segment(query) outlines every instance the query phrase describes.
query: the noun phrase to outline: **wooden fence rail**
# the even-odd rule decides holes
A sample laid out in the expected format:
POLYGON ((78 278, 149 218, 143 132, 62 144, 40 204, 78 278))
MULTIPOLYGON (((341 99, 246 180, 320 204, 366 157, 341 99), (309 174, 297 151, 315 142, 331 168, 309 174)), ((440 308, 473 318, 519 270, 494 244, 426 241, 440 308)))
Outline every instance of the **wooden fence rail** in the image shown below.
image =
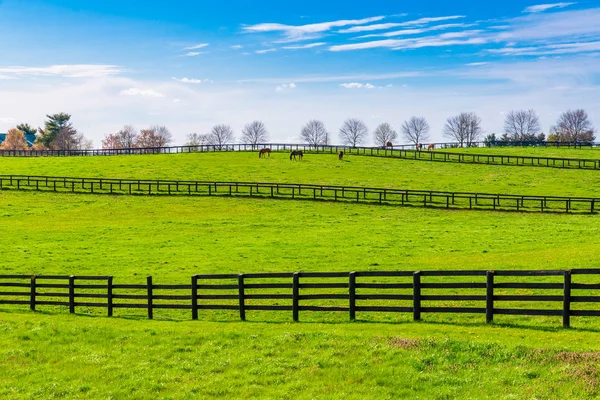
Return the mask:
POLYGON ((478 193, 472 192, 455 192, 361 187, 305 184, 252 182, 231 182, 123 179, 62 177, 11 175, 0 175, 0 190, 30 190, 60 192, 99 194, 146 195, 167 195, 238 196, 286 199, 339 201, 374 204, 465 209, 581 213, 595 213, 599 211, 600 198, 478 193))
POLYGON ((448 313, 483 314, 489 324, 498 315, 547 316, 562 317, 563 327, 569 327, 573 316, 600 317, 600 283, 589 283, 589 276, 600 277, 600 269, 577 270, 487 271, 478 270, 462 271, 421 271, 313 272, 194 275, 188 284, 157 284, 148 276, 145 284, 114 284, 112 276, 0 275, 0 305, 24 305, 35 311, 40 306, 62 306, 74 314, 79 307, 106 309, 108 316, 112 316, 115 309, 146 309, 148 318, 153 319, 155 309, 174 309, 190 311, 192 320, 198 319, 200 313, 210 310, 226 310, 239 312, 239 319, 246 320, 247 312, 262 311, 289 312, 293 321, 298 321, 300 312, 347 312, 351 320, 356 319, 358 313, 411 313, 415 321, 421 320, 423 314, 443 314, 448 313), (576 277, 584 277, 582 282, 572 282, 576 277))
MULTIPOLYGON (((308 153, 328 153, 333 154, 343 150, 346 154, 365 156, 387 157, 414 160, 459 163, 517 166, 527 166, 575 169, 600 170, 600 159, 520 156, 516 155, 502 155, 431 151, 417 151, 414 145, 403 145, 391 147, 361 147, 339 146, 314 146, 303 144, 283 144, 271 143, 258 145, 240 144, 234 144, 218 146, 212 145, 182 146, 147 148, 76 150, 0 150, 0 156, 9 157, 37 157, 60 156, 100 156, 154 154, 172 154, 202 152, 235 152, 256 151, 264 147, 269 147, 275 152, 295 150, 302 150, 308 153)), ((458 143, 436 143, 437 149, 460 148, 458 143)), ((580 147, 585 144, 570 144, 564 143, 559 146, 580 147)), ((483 142, 477 142, 468 147, 485 147, 483 142)), ((594 147, 600 145, 591 143, 584 145, 594 147)), ((548 146, 553 145, 546 142, 548 146)))

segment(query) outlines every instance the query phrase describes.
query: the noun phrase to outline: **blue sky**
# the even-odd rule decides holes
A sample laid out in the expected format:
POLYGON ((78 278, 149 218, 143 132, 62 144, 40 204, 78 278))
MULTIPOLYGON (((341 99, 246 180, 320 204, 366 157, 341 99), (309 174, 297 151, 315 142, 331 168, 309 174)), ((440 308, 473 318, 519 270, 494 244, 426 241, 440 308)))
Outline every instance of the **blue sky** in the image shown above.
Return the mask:
POLYGON ((206 133, 216 123, 229 123, 239 132, 245 123, 257 118, 265 121, 274 141, 297 142, 301 124, 312 118, 322 119, 334 136, 345 117, 363 118, 371 129, 386 121, 398 129, 402 121, 413 115, 425 116, 430 122, 432 140, 442 140, 441 131, 445 118, 461 111, 476 111, 482 117, 486 133, 501 132, 505 113, 515 108, 536 108, 546 132, 563 109, 586 108, 595 123, 600 123, 600 0, 569 2, 506 1, 502 2, 424 0, 419 2, 397 1, 319 1, 285 2, 263 1, 61 1, 0 1, 0 132, 22 121, 41 126, 46 113, 71 112, 76 126, 99 145, 104 134, 118 130, 124 123, 142 127, 162 123, 172 130, 178 143, 183 143, 188 132, 206 133))

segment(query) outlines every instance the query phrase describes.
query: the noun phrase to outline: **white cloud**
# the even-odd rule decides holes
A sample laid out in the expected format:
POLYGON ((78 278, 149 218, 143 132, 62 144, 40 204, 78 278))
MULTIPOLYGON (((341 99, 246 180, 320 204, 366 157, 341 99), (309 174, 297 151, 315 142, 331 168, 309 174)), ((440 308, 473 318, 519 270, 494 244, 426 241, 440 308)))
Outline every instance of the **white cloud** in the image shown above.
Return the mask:
POLYGON ((465 18, 465 16, 461 15, 455 15, 453 16, 436 17, 428 18, 421 18, 416 20, 400 23, 402 24, 398 26, 411 26, 422 25, 434 22, 438 22, 443 21, 459 19, 465 18))
POLYGON ((15 118, 7 117, 0 117, 0 123, 13 123, 17 120, 15 118))
POLYGON ((172 81, 173 80, 183 83, 199 84, 205 82, 206 80, 204 81, 200 79, 195 79, 184 77, 185 78, 180 78, 172 77, 172 81))
POLYGON ((181 102, 181 99, 177 98, 175 98, 174 100, 173 98, 173 103, 177 103, 181 102))
POLYGON ((369 23, 379 21, 385 18, 384 16, 378 16, 369 18, 354 20, 342 20, 296 26, 277 23, 264 23, 253 25, 245 26, 241 29, 246 33, 257 33, 278 32, 283 33, 287 41, 305 40, 309 38, 313 38, 319 34, 329 31, 333 28, 347 26, 368 24, 369 23))
POLYGON ((184 50, 195 50, 207 47, 210 44, 205 43, 201 43, 199 44, 198 44, 190 46, 184 48, 184 50))
POLYGON ((319 42, 315 43, 312 43, 303 45, 285 46, 282 48, 285 49, 290 50, 307 49, 318 47, 322 46, 326 44, 325 42, 319 42))
POLYGON ((114 65, 84 64, 71 64, 69 65, 53 65, 45 67, 5 66, 7 67, 0 67, 0 74, 4 74, 20 76, 55 76, 73 78, 95 78, 104 77, 112 75, 117 75, 124 71, 121 67, 114 65))
POLYGON ((399 23, 385 23, 381 24, 377 24, 360 26, 355 26, 350 28, 337 31, 339 33, 352 33, 365 32, 379 30, 385 30, 401 26, 403 26, 399 23))
POLYGON ((467 38, 471 35, 476 35, 482 31, 475 30, 473 31, 453 32, 434 36, 429 36, 417 38, 403 39, 388 39, 372 41, 360 43, 331 46, 329 50, 334 52, 380 48, 390 48, 394 50, 413 49, 428 47, 439 47, 459 45, 478 45, 488 43, 490 39, 483 37, 477 37, 467 38))
POLYGON ((530 56, 549 55, 569 54, 591 52, 600 52, 600 41, 593 41, 595 42, 573 43, 568 43, 552 45, 529 47, 507 47, 499 49, 492 49, 488 50, 489 53, 493 53, 505 55, 525 55, 530 56))
POLYGON ((297 87, 295 83, 290 83, 288 84, 283 84, 276 87, 276 91, 279 92, 287 91, 288 90, 292 90, 296 88, 297 87))
POLYGON ((271 83, 280 84, 278 83, 293 81, 299 83, 315 83, 338 82, 343 82, 361 80, 380 80, 404 78, 411 78, 424 76, 424 73, 420 71, 407 71, 405 72, 400 72, 376 74, 337 75, 331 75, 301 76, 282 78, 263 78, 238 80, 237 83, 271 83))
MULTIPOLYGON (((366 32, 378 30, 385 30, 398 27, 418 26, 423 25, 429 24, 430 23, 463 18, 466 16, 444 16, 446 17, 423 18, 411 21, 404 22, 398 23, 391 23, 377 24, 361 26, 357 26, 341 30, 337 33, 351 33, 366 32)), ((434 29, 435 28, 424 29, 423 32, 434 29)), ((461 24, 449 24, 452 25, 463 25, 461 24)))
POLYGON ((339 86, 349 89, 373 89, 377 87, 369 83, 362 83, 354 82, 352 83, 344 83, 339 86))
POLYGON ((577 3, 569 2, 559 2, 561 3, 543 4, 530 6, 526 8, 523 12, 528 13, 537 13, 546 11, 550 9, 557 8, 561 8, 568 7, 568 6, 576 4, 577 3))
POLYGON ((183 55, 186 57, 195 57, 205 53, 202 52, 189 52, 183 55))
POLYGON ((472 62, 474 63, 470 63, 464 64, 467 66, 482 66, 487 65, 490 63, 488 62, 472 62))
POLYGON ((428 32, 462 27, 469 27, 474 25, 472 24, 465 24, 462 23, 458 24, 447 24, 434 26, 426 28, 408 29, 401 30, 376 34, 372 34, 360 36, 355 39, 369 38, 374 37, 389 37, 404 36, 415 35, 428 32))
POLYGON ((242 49, 244 47, 241 45, 233 45, 229 47, 232 48, 230 49, 237 50, 242 49))
POLYGON ((131 88, 123 90, 118 93, 123 96, 137 96, 148 97, 161 98, 166 97, 165 95, 154 90, 150 89, 145 89, 145 90, 137 88, 131 88))
POLYGON ((264 54, 272 52, 274 52, 278 49, 274 48, 269 48, 271 49, 264 49, 255 51, 256 54, 264 54))

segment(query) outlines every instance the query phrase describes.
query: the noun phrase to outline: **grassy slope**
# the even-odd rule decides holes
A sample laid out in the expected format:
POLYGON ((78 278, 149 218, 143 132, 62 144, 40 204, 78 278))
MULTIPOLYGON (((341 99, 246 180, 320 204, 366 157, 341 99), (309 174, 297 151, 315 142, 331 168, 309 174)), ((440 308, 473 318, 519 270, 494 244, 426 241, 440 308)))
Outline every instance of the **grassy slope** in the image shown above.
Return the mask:
POLYGON ((436 151, 447 152, 474 153, 484 154, 515 155, 541 157, 573 158, 582 159, 600 159, 600 147, 589 148, 541 147, 490 147, 488 148, 465 148, 439 149, 436 151))
POLYGON ((394 160, 384 158, 349 156, 345 162, 339 162, 336 155, 307 155, 303 162, 290 162, 286 154, 274 154, 271 159, 259 160, 256 153, 211 153, 173 155, 70 158, 0 158, 0 170, 4 174, 20 174, 89 177, 134 178, 156 178, 190 180, 226 180, 337 184, 379 187, 483 192, 543 195, 599 196, 600 182, 597 171, 564 170, 548 168, 506 166, 466 165, 420 161, 394 160))

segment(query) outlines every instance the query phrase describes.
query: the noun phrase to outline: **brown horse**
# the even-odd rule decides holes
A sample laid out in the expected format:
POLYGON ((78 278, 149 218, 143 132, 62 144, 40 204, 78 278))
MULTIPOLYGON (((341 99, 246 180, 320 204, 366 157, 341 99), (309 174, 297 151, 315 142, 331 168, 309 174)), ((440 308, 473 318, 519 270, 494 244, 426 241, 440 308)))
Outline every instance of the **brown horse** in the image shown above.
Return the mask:
POLYGON ((269 148, 264 148, 259 151, 259 158, 267 157, 265 156, 268 154, 269 159, 271 154, 271 149, 269 148))
POLYGON ((429 144, 427 150, 430 151, 434 150, 435 146, 434 144, 429 144))
POLYGON ((292 151, 290 154, 290 160, 296 160, 297 155, 298 156, 300 161, 302 161, 303 157, 303 151, 299 150, 295 150, 297 151, 292 151))
POLYGON ((338 154, 338 159, 341 161, 343 161, 344 153, 343 151, 339 151, 338 154))
POLYGON ((390 141, 387 142, 385 147, 393 147, 393 143, 390 141))
POLYGON ((423 144, 422 143, 418 143, 416 146, 416 150, 419 151, 421 151, 423 147, 423 144))

